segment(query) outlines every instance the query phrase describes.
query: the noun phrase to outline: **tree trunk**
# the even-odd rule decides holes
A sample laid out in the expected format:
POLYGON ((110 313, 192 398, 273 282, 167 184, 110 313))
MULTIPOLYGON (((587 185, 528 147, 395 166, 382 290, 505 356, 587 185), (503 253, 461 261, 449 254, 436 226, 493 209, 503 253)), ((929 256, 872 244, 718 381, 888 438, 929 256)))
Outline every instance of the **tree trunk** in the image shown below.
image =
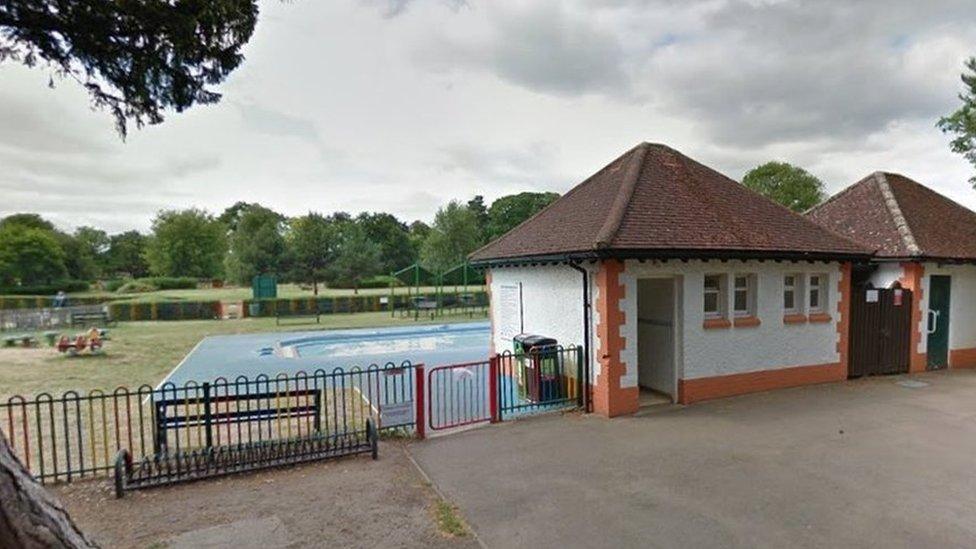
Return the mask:
POLYGON ((313 279, 313 295, 317 297, 318 295, 318 288, 317 279, 313 279))
POLYGON ((13 453, 4 434, 0 431, 0 549, 43 548, 93 548, 98 547, 79 530, 61 504, 38 483, 32 477, 13 453))

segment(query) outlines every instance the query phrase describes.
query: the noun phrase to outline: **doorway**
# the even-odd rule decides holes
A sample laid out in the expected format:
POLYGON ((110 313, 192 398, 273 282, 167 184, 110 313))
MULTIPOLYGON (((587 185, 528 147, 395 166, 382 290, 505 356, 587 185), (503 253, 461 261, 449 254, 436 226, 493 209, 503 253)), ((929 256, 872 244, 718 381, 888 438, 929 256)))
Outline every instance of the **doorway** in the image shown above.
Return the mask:
POLYGON ((897 282, 893 288, 877 289, 869 284, 853 288, 850 310, 849 377, 858 377, 866 375, 909 373, 912 324, 912 291, 901 288, 897 282))
POLYGON ((930 280, 930 289, 927 324, 928 331, 927 338, 927 370, 945 369, 948 365, 951 286, 951 277, 943 275, 931 275, 930 280))
POLYGON ((641 402, 653 401, 655 396, 664 397, 660 400, 673 402, 675 395, 675 302, 675 278, 638 279, 637 306, 638 334, 638 384, 642 392, 641 402))

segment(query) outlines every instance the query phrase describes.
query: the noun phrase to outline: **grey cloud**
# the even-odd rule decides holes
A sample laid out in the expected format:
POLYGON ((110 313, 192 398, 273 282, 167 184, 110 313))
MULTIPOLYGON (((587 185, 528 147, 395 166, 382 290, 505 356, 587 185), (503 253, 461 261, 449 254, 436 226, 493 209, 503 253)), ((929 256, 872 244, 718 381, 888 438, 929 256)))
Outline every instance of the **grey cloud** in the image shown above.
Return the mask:
MULTIPOLYGON (((379 9, 385 18, 394 18, 406 13, 411 4, 416 3, 416 0, 359 0, 365 5, 379 9)), ((454 10, 457 10, 467 5, 467 0, 441 0, 440 3, 454 10)))
POLYGON ((486 147, 481 144, 459 144, 443 148, 437 169, 475 182, 480 185, 488 184, 503 188, 517 187, 539 189, 550 188, 555 181, 561 179, 554 171, 554 166, 558 164, 557 159, 558 148, 550 143, 534 142, 511 148, 496 148, 486 147))
POLYGON ((315 124, 307 118, 293 115, 277 110, 264 107, 255 103, 238 103, 237 106, 243 121, 245 128, 257 132, 275 136, 289 136, 312 142, 318 142, 319 136, 315 124))
POLYGON ((658 95, 666 107, 683 112, 707 128, 716 140, 745 147, 777 142, 802 141, 822 139, 859 140, 897 120, 928 119, 934 122, 954 99, 951 84, 962 57, 937 49, 948 36, 961 42, 973 35, 962 22, 976 23, 976 13, 959 9, 962 3, 947 3, 945 10, 920 10, 916 7, 889 5, 883 10, 870 3, 818 2, 815 11, 810 3, 747 4, 735 2, 710 14, 707 37, 654 55, 646 68, 646 81, 661 84, 658 95))
POLYGON ((566 9, 561 3, 546 1, 515 7, 500 4, 490 4, 483 9, 491 27, 485 35, 452 35, 447 32, 434 34, 429 41, 416 50, 416 59, 434 69, 445 72, 469 69, 484 69, 511 83, 534 90, 562 95, 574 95, 593 92, 619 93, 629 86, 622 64, 624 60, 622 48, 611 29, 602 27, 584 14, 566 9))
POLYGON ((779 2, 723 1, 679 2, 664 0, 602 0, 598 2, 536 2, 516 8, 486 2, 477 5, 485 14, 480 32, 435 31, 436 40, 418 51, 417 57, 437 71, 474 69, 487 71, 512 84, 538 92, 560 96, 598 93, 614 101, 664 109, 722 144, 752 147, 779 142, 812 141, 824 138, 859 140, 897 120, 938 119, 955 100, 955 83, 964 53, 960 48, 976 40, 976 14, 971 1, 918 2, 902 0, 892 2, 806 1, 779 2), (958 52, 946 47, 955 40, 958 52))

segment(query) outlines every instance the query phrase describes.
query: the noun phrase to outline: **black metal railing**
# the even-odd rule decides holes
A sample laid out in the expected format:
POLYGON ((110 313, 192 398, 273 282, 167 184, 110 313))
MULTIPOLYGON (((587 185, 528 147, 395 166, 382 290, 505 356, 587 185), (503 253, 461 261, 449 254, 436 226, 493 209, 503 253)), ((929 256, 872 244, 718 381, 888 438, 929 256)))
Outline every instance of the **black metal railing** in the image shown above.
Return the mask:
POLYGON ((534 349, 528 353, 517 353, 505 352, 497 355, 499 377, 498 392, 500 420, 528 414, 551 411, 582 405, 583 387, 584 382, 582 373, 583 357, 583 347, 546 346, 534 349))
POLYGON ((205 460, 207 476, 251 469, 267 464, 280 464, 368 450, 369 431, 412 431, 422 438, 427 430, 440 431, 580 406, 584 391, 582 348, 552 346, 521 354, 503 353, 479 362, 438 366, 428 369, 408 362, 289 375, 219 378, 206 382, 166 383, 156 388, 144 385, 133 390, 121 386, 112 391, 66 392, 57 397, 45 392, 32 398, 13 396, 0 404, 0 425, 15 453, 38 480, 47 483, 106 476, 116 469, 116 456, 124 455, 130 483, 155 484, 198 474, 180 467, 205 460))
POLYGON ((191 381, 179 386, 167 382, 156 389, 146 385, 131 390, 122 386, 108 393, 97 389, 84 394, 70 390, 57 397, 45 392, 30 399, 17 395, 0 404, 0 425, 15 453, 37 479, 43 482, 58 482, 106 475, 113 470, 116 453, 125 448, 135 463, 170 453, 215 452, 218 448, 286 441, 333 440, 341 452, 343 442, 367 431, 367 420, 384 431, 414 428, 413 416, 384 420, 384 408, 413 403, 415 366, 407 362, 361 368, 275 376, 239 377, 232 381, 224 378, 202 383, 191 381))

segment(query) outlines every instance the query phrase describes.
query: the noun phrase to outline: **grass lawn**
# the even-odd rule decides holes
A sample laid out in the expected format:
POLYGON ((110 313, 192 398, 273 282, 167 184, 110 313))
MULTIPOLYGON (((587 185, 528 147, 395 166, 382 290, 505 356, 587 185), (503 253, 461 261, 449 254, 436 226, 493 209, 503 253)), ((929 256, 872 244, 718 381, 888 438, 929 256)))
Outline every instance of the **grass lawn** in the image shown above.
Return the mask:
MULTIPOLYGON (((252 292, 250 287, 226 287, 224 288, 208 288, 181 290, 164 290, 135 294, 124 294, 93 291, 70 294, 71 296, 84 297, 98 296, 114 301, 138 301, 142 302, 179 300, 186 301, 239 301, 252 298, 252 292)), ((311 289, 303 289, 299 284, 278 284, 278 298, 314 297, 311 289)), ((319 295, 324 297, 353 295, 355 290, 319 287, 319 295)), ((371 289, 361 289, 357 292, 362 295, 389 295, 389 288, 375 288, 371 289)), ((477 291, 484 290, 484 286, 470 285, 467 291, 477 291)), ((420 291, 431 293, 437 292, 435 287, 423 287, 420 291)), ((396 294, 406 295, 407 288, 396 288, 396 294)), ((444 291, 454 292, 454 286, 447 286, 444 291)))
MULTIPOLYGON (((0 402, 14 394, 29 396, 46 391, 57 397, 65 390, 87 391, 93 389, 111 390, 122 384, 132 389, 142 384, 156 385, 204 336, 277 331, 299 331, 396 325, 415 325, 417 321, 392 317, 387 313, 359 313, 338 315, 322 315, 320 324, 295 324, 277 327, 273 318, 262 318, 215 321, 188 321, 126 322, 110 329, 110 341, 106 342, 105 351, 103 355, 82 355, 71 359, 44 345, 33 349, 13 348, 0 348, 0 402)), ((467 316, 437 318, 436 323, 471 321, 467 316)))

